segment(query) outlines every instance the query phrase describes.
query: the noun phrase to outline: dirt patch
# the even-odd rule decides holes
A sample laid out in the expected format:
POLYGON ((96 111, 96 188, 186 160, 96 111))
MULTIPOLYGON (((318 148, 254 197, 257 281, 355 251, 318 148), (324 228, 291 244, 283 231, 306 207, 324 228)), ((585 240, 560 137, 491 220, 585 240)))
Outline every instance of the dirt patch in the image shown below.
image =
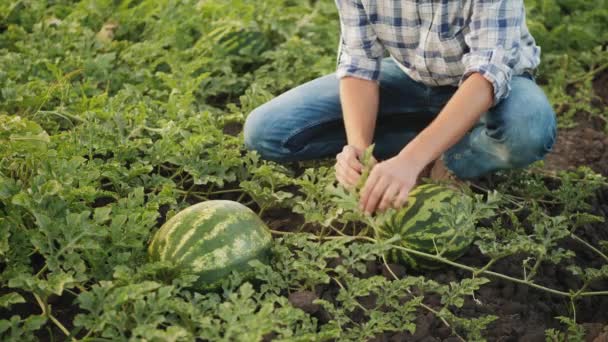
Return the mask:
POLYGON ((552 152, 546 157, 545 162, 546 167, 551 170, 561 170, 572 169, 581 166, 588 166, 596 172, 604 175, 608 175, 608 136, 603 132, 591 127, 587 124, 581 124, 575 128, 564 130, 560 130, 552 152))
POLYGON ((602 72, 597 74, 593 81, 593 88, 595 92, 601 99, 605 105, 608 105, 608 69, 606 69, 602 72))
POLYGON ((243 126, 241 123, 235 122, 231 122, 226 124, 223 128, 223 133, 229 135, 233 136, 237 136, 241 133, 243 126))
POLYGON ((318 299, 317 295, 311 291, 300 291, 298 292, 294 292, 288 295, 288 299, 291 304, 309 314, 313 314, 317 312, 322 307, 318 304, 314 304, 314 300, 318 299))
MULTIPOLYGON (((587 166, 596 172, 604 175, 608 175, 608 136, 606 133, 608 129, 608 122, 605 118, 594 115, 579 113, 574 118, 576 126, 572 128, 558 130, 557 139, 552 151, 545 157, 545 165, 548 170, 567 170, 576 168, 580 166, 587 166)), ((593 101, 593 105, 601 110, 605 110, 608 105, 608 70, 605 70, 597 75, 593 82, 594 93, 600 98, 593 101)))
MULTIPOLYGON (((563 170, 572 169, 581 166, 588 166, 596 172, 608 176, 608 136, 606 132, 608 128, 606 119, 596 116, 592 116, 580 114, 575 117, 576 127, 568 129, 560 129, 553 150, 545 159, 546 168, 550 170, 563 170)), ((600 98, 594 101, 593 105, 605 111, 608 105, 608 70, 604 70, 596 75, 593 81, 593 87, 595 94, 600 98)))

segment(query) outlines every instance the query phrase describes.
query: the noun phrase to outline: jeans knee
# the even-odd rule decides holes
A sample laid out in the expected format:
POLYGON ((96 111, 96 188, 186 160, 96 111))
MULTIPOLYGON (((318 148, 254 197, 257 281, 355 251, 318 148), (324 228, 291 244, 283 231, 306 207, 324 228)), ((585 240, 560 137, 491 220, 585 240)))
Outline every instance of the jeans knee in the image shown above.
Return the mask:
POLYGON ((529 115, 527 115, 527 119, 520 123, 521 127, 510 140, 511 144, 510 158, 514 166, 521 167, 525 166, 542 159, 551 151, 555 143, 557 136, 557 124, 554 112, 550 105, 543 105, 531 110, 529 115))
POLYGON ((246 149, 251 151, 255 151, 264 159, 279 162, 288 161, 289 154, 282 144, 282 132, 278 129, 272 129, 276 126, 274 113, 267 110, 263 106, 255 109, 247 116, 243 129, 244 144, 246 149))
POLYGON ((257 143, 263 134, 263 127, 260 123, 261 118, 259 113, 254 110, 247 117, 244 124, 243 129, 243 135, 245 148, 248 150, 255 150, 258 148, 257 143))
POLYGON ((448 151, 444 156, 445 163, 459 178, 472 179, 493 171, 524 167, 544 158, 552 149, 557 137, 557 122, 553 108, 542 91, 533 81, 521 77, 514 81, 514 86, 511 95, 485 116, 484 121, 485 125, 478 126, 469 134, 448 151))

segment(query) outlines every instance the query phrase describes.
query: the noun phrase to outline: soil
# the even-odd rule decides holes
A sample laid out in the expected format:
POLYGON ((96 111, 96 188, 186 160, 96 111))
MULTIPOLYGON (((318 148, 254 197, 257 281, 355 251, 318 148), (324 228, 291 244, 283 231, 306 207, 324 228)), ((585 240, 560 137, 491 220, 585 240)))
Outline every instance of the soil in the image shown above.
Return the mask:
POLYGON ((578 125, 574 128, 558 130, 557 140, 552 152, 548 154, 545 160, 545 167, 551 170, 557 170, 572 169, 581 166, 588 166, 596 172, 604 175, 608 175, 608 136, 605 130, 598 127, 583 117, 579 115, 578 125))
POLYGON ((605 69, 602 73, 597 74, 593 81, 593 85, 594 91, 597 94, 604 105, 608 105, 608 70, 605 69))
MULTIPOLYGON (((557 140, 552 152, 546 158, 546 168, 553 170, 571 169, 581 166, 587 166, 595 171, 604 175, 608 175, 608 135, 607 118, 593 117, 588 117, 581 114, 576 116, 576 127, 567 129, 560 129, 558 132, 557 140)), ((595 77, 593 81, 594 92, 598 97, 597 101, 594 101, 593 105, 601 109, 605 114, 608 107, 608 70, 604 70, 595 77)))

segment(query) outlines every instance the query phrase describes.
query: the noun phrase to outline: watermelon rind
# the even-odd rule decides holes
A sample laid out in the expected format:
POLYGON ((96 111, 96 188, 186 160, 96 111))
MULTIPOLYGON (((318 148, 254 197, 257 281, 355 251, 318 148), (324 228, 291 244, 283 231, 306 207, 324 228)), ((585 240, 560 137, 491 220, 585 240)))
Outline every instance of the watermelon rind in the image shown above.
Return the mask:
MULTIPOLYGON (((438 208, 441 204, 455 205, 461 196, 465 196, 464 194, 447 186, 434 184, 420 184, 409 195, 407 205, 394 213, 376 232, 378 239, 388 239, 398 234, 402 238, 394 244, 421 252, 434 255, 444 247, 441 241, 449 240, 458 233, 459 227, 446 227, 441 224, 438 208)), ((387 256, 391 261, 405 264, 415 269, 438 269, 446 264, 395 248, 390 250, 387 256)), ((474 234, 461 234, 452 242, 442 256, 447 259, 454 260, 466 253, 474 239, 474 234)))
POLYGON ((181 272, 198 275, 198 279, 194 286, 198 289, 209 289, 217 287, 219 282, 234 271, 245 277, 250 277, 253 273, 248 263, 256 259, 264 263, 268 263, 272 237, 270 231, 263 221, 249 208, 237 202, 225 200, 212 200, 199 203, 183 210, 171 218, 157 231, 148 248, 148 254, 151 261, 169 261, 181 272))

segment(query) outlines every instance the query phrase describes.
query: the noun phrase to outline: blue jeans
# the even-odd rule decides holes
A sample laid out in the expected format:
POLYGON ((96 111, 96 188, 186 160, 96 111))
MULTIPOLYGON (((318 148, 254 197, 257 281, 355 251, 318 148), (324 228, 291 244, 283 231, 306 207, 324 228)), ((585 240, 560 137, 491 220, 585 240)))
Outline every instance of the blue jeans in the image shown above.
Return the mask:
MULTIPOLYGON (((551 149, 556 138, 556 121, 555 114, 544 93, 529 76, 513 76, 510 96, 484 114, 476 125, 458 142, 443 154, 445 166, 461 179, 471 179, 499 170, 523 167, 543 158, 551 149)), ((258 151, 263 158, 279 162, 307 160, 333 156, 340 152, 347 142, 339 97, 339 81, 333 73, 305 83, 282 94, 252 111, 247 118, 244 128, 244 140, 247 148, 258 151)), ((430 87, 410 79, 389 57, 382 60, 379 84, 380 90, 379 109, 375 133, 375 157, 385 159, 395 155, 412 139, 433 120, 458 88, 451 86, 430 87)))

